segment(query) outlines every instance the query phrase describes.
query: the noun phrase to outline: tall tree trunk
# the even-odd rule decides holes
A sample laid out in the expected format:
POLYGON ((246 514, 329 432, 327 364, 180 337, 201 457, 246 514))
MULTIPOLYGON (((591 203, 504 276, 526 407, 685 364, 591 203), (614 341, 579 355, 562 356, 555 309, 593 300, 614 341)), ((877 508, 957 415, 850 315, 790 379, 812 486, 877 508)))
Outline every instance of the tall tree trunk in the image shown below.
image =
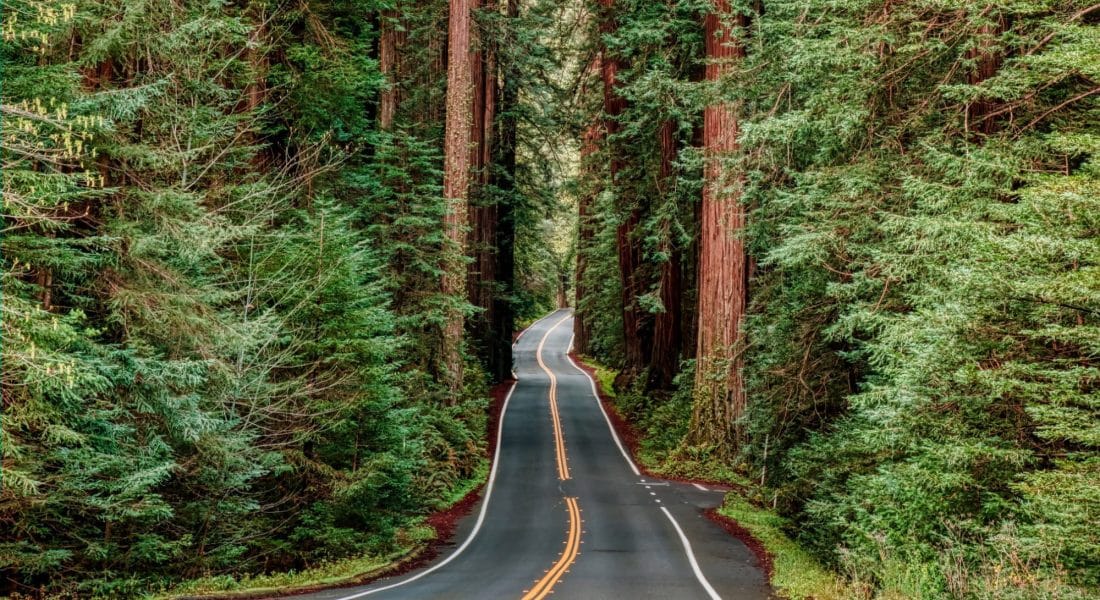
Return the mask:
MULTIPOLYGON (((583 194, 578 201, 578 231, 576 261, 575 288, 574 349, 581 354, 588 354, 591 349, 591 322, 594 317, 584 305, 587 292, 586 282, 588 265, 588 255, 591 249, 595 228, 593 223, 595 192, 591 191, 583 194)), ((601 138, 601 128, 594 123, 586 129, 581 150, 581 157, 586 169, 591 169, 589 162, 596 151, 601 138)))
MULTIPOLYGON (((490 40, 481 38, 475 29, 471 60, 473 71, 473 99, 470 154, 474 174, 470 194, 468 252, 472 259, 467 270, 468 302, 480 310, 471 318, 467 328, 470 338, 476 341, 478 349, 491 371, 497 371, 489 364, 493 359, 494 332, 491 326, 495 318, 493 298, 496 292, 496 241, 497 209, 487 187, 491 170, 496 86, 495 55, 491 48, 490 40)), ((480 0, 474 0, 474 8, 480 7, 480 0)))
POLYGON ((463 368, 462 345, 464 319, 462 311, 454 305, 466 299, 466 271, 463 259, 466 242, 467 208, 469 189, 471 128, 472 72, 470 60, 471 0, 450 0, 444 158, 444 197, 447 203, 447 212, 444 218, 444 228, 448 243, 444 252, 441 288, 444 295, 450 296, 442 333, 441 375, 454 394, 456 400, 463 383, 463 368))
MULTIPOLYGON (((510 377, 512 366, 512 337, 515 327, 513 307, 511 300, 515 282, 515 226, 513 206, 517 160, 517 123, 515 112, 518 101, 518 81, 512 67, 501 71, 499 120, 491 119, 488 124, 491 128, 497 120, 497 139, 493 150, 497 158, 496 162, 499 170, 491 173, 499 196, 496 205, 495 247, 497 252, 495 279, 499 287, 493 297, 492 327, 494 340, 489 349, 489 368, 495 379, 499 381, 510 377)), ((519 0, 507 0, 506 11, 510 31, 514 31, 519 14, 519 0)), ((492 74, 500 71, 501 64, 494 58, 492 74)), ((495 76, 492 85, 496 85, 495 76)))
MULTIPOLYGON (((666 220, 663 225, 662 252, 668 257, 660 266, 658 291, 664 310, 654 316, 653 340, 648 385, 649 389, 671 389, 673 380, 678 370, 682 346, 682 252, 671 239, 671 224, 666 220)), ((659 177, 659 191, 662 198, 667 197, 673 174, 673 164, 677 151, 673 121, 665 121, 660 130, 661 159, 659 177)))
POLYGON ((382 90, 379 106, 379 128, 384 131, 391 131, 395 123, 397 110, 401 100, 399 83, 400 65, 400 49, 403 44, 405 34, 401 29, 399 21, 401 15, 395 10, 388 10, 381 15, 380 24, 379 59, 379 68, 388 85, 382 90))
MULTIPOLYGON (((705 164, 701 222, 697 359, 693 416, 688 443, 713 445, 726 453, 736 448, 738 437, 736 422, 744 411, 745 397, 742 375, 742 325, 746 308, 747 264, 742 237, 746 215, 740 200, 740 178, 727 172, 723 164, 737 149, 738 122, 737 107, 724 102, 706 107, 704 115, 704 142, 705 164)), ((732 28, 735 19, 728 0, 714 0, 715 10, 704 20, 707 57, 706 81, 717 82, 732 69, 732 61, 743 57, 743 51, 734 38, 732 28)))
MULTIPOLYGON (((592 315, 585 306, 585 299, 588 292, 586 284, 589 255, 595 233, 595 227, 593 223, 596 188, 594 181, 600 170, 594 167, 592 160, 598 149, 605 130, 596 121, 587 127, 582 139, 581 156, 582 167, 585 171, 587 185, 592 186, 578 199, 578 231, 575 272, 575 284, 574 349, 581 354, 588 354, 591 350, 592 315)), ((602 77, 602 58, 598 56, 591 61, 581 92, 581 97, 587 97, 589 90, 588 83, 602 77)))
MULTIPOLYGON (((640 215, 637 207, 627 207, 625 217, 615 232, 622 293, 622 312, 624 343, 624 363, 619 382, 632 381, 648 363, 648 352, 651 346, 647 327, 637 300, 643 288, 641 284, 642 250, 640 242, 635 237, 635 231, 640 221, 640 215)), ((619 130, 618 118, 626 108, 626 101, 618 92, 618 73, 621 67, 619 60, 605 45, 601 52, 601 72, 604 88, 604 111, 607 117, 605 128, 610 150, 610 168, 611 186, 617 186, 619 172, 624 168, 625 162, 622 151, 615 149, 616 142, 611 139, 619 130)), ((600 31, 602 35, 615 35, 618 26, 614 10, 614 0, 599 0, 604 12, 601 20, 600 31)))

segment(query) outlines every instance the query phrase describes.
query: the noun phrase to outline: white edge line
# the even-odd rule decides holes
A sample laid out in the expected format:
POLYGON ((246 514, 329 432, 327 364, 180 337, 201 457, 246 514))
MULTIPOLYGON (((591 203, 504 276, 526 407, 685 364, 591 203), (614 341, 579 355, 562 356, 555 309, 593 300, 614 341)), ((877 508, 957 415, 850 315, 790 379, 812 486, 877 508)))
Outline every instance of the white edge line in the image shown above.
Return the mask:
MULTIPOLYGON (((592 393, 597 405, 604 417, 616 445, 629 466, 633 472, 635 476, 640 476, 641 472, 626 450, 617 433, 600 399, 597 387, 593 378, 573 360, 572 356, 566 355, 573 367, 588 379, 591 385, 592 393)), ((570 347, 572 347, 575 336, 571 336, 570 347)))
MULTIPOLYGON (((675 519, 665 506, 658 507, 666 516, 672 524, 678 534, 695 576, 706 592, 711 600, 722 600, 705 577, 694 555, 690 542, 675 519)), ((572 356, 567 355, 570 363, 588 379, 591 385, 593 395, 607 423, 612 436, 622 455, 636 476, 640 476, 640 471, 625 449, 600 399, 594 379, 573 360, 572 356)), ((572 348, 574 340, 570 339, 570 348, 572 348)))
MULTIPOLYGON (((493 457, 493 461, 482 505, 476 522, 473 529, 467 538, 458 549, 442 561, 419 573, 401 581, 381 587, 338 598, 335 600, 352 600, 399 587, 414 582, 447 565, 461 554, 475 539, 485 520, 498 469, 501 450, 503 443, 503 428, 507 409, 513 393, 518 385, 518 378, 513 370, 514 381, 505 398, 498 423, 497 442, 493 457)), ((518 336, 516 342, 531 328, 559 311, 555 311, 534 322, 518 336)))
POLYGON ((469 536, 457 550, 442 561, 427 569, 407 579, 382 587, 339 598, 336 600, 350 600, 385 591, 411 583, 447 565, 461 554, 473 541, 476 537, 485 520, 498 469, 501 448, 504 419, 512 394, 517 387, 518 381, 514 382, 505 398, 498 426, 497 441, 492 466, 480 512, 474 527, 469 536))
POLYGON ((662 506, 660 509, 666 516, 672 524, 676 531, 681 541, 693 571, 697 579, 712 600, 721 600, 720 597, 705 577, 700 568, 693 552, 690 542, 677 522, 667 508, 662 506))

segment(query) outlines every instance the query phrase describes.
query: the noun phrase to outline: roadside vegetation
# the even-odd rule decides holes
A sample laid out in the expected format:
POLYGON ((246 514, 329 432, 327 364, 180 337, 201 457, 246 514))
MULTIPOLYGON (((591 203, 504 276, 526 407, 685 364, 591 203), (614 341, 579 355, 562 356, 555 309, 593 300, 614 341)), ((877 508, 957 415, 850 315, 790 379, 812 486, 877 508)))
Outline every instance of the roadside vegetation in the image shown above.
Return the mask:
POLYGON ((575 183, 579 200, 577 351, 615 369, 616 403, 642 434, 640 456, 658 472, 749 481, 748 498, 782 517, 782 531, 812 558, 871 596, 922 598, 1086 598, 1100 595, 1100 448, 1098 407, 1100 307, 1100 94, 1100 6, 1087 2, 948 0, 905 2, 603 0, 588 28, 592 62, 578 65, 579 125, 590 145, 575 183))

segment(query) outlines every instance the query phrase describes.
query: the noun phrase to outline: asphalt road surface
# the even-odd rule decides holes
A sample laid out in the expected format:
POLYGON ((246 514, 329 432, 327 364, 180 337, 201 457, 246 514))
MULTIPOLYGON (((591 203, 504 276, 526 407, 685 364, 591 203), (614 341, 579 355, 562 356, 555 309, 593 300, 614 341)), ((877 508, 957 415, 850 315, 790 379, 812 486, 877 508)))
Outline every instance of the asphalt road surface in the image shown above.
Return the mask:
POLYGON ((567 356, 572 339, 572 314, 562 309, 542 319, 526 331, 515 345, 515 371, 519 379, 507 401, 501 421, 500 441, 485 498, 459 526, 453 542, 435 562, 415 571, 357 588, 344 588, 300 597, 318 600, 352 600, 357 598, 414 599, 539 599, 547 597, 590 600, 609 599, 762 599, 772 597, 766 579, 750 549, 703 516, 703 510, 720 504, 723 493, 698 486, 653 479, 639 474, 611 428, 594 393, 594 383, 567 356))

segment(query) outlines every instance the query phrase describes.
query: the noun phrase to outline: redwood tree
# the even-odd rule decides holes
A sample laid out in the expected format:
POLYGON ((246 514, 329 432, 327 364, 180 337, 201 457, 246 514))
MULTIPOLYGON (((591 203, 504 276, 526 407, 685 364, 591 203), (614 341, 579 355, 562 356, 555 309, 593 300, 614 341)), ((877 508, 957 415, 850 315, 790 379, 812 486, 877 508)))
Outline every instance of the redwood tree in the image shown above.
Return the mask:
MULTIPOLYGON (((625 206, 621 197, 619 202, 623 209, 624 216, 616 231, 618 261, 621 283, 624 354, 624 365, 618 381, 630 381, 647 366, 649 353, 651 349, 651 337, 641 308, 637 300, 643 291, 642 272, 643 254, 641 244, 635 237, 641 216, 636 206, 625 206)), ((610 151, 610 186, 617 187, 620 172, 626 168, 624 153, 616 147, 615 135, 621 130, 618 120, 628 104, 618 90, 620 83, 618 79, 622 66, 616 52, 607 46, 607 39, 617 33, 618 25, 615 15, 614 0, 599 0, 604 13, 600 22, 600 34, 605 37, 601 46, 601 74, 604 90, 605 133, 610 151)))
MULTIPOLYGON (((704 183, 701 221, 700 260, 698 276, 698 323, 694 410, 688 442, 713 445, 728 452, 736 447, 736 421, 744 411, 745 395, 742 374, 742 330, 747 298, 747 260, 741 235, 745 224, 745 211, 741 202, 738 177, 726 168, 726 163, 737 149, 738 123, 737 107, 727 102, 717 101, 706 107, 704 115, 704 183)), ((705 18, 706 82, 714 84, 731 72, 735 62, 745 55, 734 36, 733 27, 740 18, 734 16, 728 0, 714 0, 714 10, 705 18)))
MULTIPOLYGON (((468 250, 471 260, 467 270, 467 291, 470 304, 480 310, 469 321, 467 328, 494 378, 509 372, 497 364, 499 353, 494 350, 498 342, 492 325, 495 321, 497 308, 494 298, 498 293, 497 266, 498 259, 497 230, 499 222, 497 200, 489 186, 493 166, 495 138, 494 126, 496 114, 498 73, 494 39, 489 36, 482 36, 475 28, 470 56, 473 78, 473 103, 472 108, 470 158, 473 170, 470 192, 468 250)), ((481 0, 474 0, 475 9, 482 5, 481 0)), ((495 9, 497 0, 490 0, 489 6, 495 9)))
MULTIPOLYGON (((589 184, 578 199, 578 231, 576 259, 575 282, 574 348, 578 353, 585 354, 591 352, 592 326, 595 316, 584 304, 588 291, 586 281, 589 264, 588 254, 591 250, 596 227, 593 222, 596 217, 594 208, 596 187, 589 184)), ((580 150, 582 167, 585 179, 591 184, 591 179, 599 176, 599 169, 594 168, 592 160, 603 138, 603 130, 598 122, 593 122, 585 129, 580 150)), ((589 92, 589 83, 601 76, 602 59, 599 55, 592 59, 587 69, 579 95, 584 98, 589 92)))
MULTIPOLYGON (((658 287, 658 294, 663 310, 654 316, 652 353, 650 358, 648 388, 653 389, 671 389, 678 370, 683 341, 682 322, 682 299, 683 293, 682 254, 678 244, 671 241, 671 224, 666 218, 662 224, 662 240, 660 249, 666 257, 660 265, 658 287)), ((660 127, 660 165, 658 189, 662 196, 667 195, 674 175, 673 165, 677 152, 675 125, 672 121, 665 121, 660 127)))
POLYGON ((380 93, 378 123, 381 130, 388 131, 393 128, 400 99, 400 88, 398 82, 400 51, 405 35, 400 25, 400 15, 397 10, 387 10, 380 15, 380 32, 378 56, 379 64, 379 69, 386 80, 386 85, 380 93))
POLYGON ((453 391, 461 390, 463 379, 463 360, 461 348, 464 328, 464 315, 457 302, 466 297, 466 271, 463 259, 466 239, 467 209, 469 190, 471 127, 471 107, 473 91, 473 77, 470 56, 472 0, 450 0, 444 155, 444 196, 449 207, 443 221, 448 247, 444 251, 442 285, 442 292, 452 299, 452 305, 448 307, 442 333, 441 368, 447 383, 453 391))

